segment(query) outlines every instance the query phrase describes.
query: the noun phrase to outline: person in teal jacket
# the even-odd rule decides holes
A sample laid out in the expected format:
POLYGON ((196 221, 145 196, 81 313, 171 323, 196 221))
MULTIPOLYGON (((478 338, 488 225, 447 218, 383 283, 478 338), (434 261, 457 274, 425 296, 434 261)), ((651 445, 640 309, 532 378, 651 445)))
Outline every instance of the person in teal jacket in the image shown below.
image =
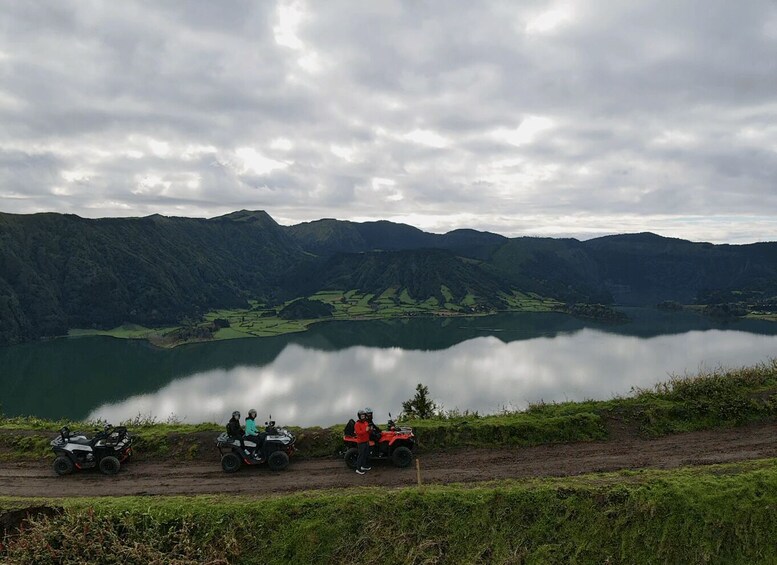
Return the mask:
POLYGON ((261 444, 263 439, 258 430, 255 421, 258 412, 254 409, 250 409, 246 417, 245 430, 245 435, 243 439, 254 442, 256 443, 256 447, 253 451, 254 457, 261 446, 261 444))

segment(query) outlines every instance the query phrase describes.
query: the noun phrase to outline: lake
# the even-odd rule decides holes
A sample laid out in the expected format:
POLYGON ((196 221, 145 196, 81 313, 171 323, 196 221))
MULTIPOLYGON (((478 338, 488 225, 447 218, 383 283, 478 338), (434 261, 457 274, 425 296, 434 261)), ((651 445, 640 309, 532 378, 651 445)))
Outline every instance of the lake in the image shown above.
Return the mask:
POLYGON ((98 337, 60 339, 0 348, 0 408, 6 416, 33 415, 47 418, 102 419, 115 423, 139 416, 164 420, 171 418, 188 423, 211 422, 225 423, 232 411, 256 408, 262 421, 270 415, 280 423, 305 426, 344 423, 361 407, 372 406, 379 422, 400 411, 402 402, 413 397, 417 383, 428 385, 431 397, 445 409, 486 413, 526 408, 529 403, 611 398, 685 373, 755 364, 777 356, 777 323, 749 320, 722 323, 687 312, 672 313, 637 308, 625 310, 633 320, 623 325, 608 325, 555 313, 504 314, 474 318, 415 318, 390 321, 332 322, 316 325, 307 332, 270 338, 244 339, 187 345, 164 351, 144 342, 98 337))

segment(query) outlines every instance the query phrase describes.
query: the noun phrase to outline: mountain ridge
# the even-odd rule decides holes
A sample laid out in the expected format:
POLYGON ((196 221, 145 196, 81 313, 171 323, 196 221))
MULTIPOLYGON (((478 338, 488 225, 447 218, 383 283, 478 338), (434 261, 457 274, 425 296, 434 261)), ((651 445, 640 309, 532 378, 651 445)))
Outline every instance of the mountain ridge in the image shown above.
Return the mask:
POLYGON ((155 214, 146 217, 89 219, 66 213, 0 214, 0 345, 62 334, 74 327, 109 328, 126 322, 158 326, 198 318, 211 309, 248 307, 248 300, 258 300, 271 306, 326 290, 356 290, 377 295, 391 289, 420 301, 433 298, 441 306, 451 299, 494 310, 505 309, 505 297, 513 293, 531 293, 567 303, 645 305, 670 300, 688 304, 712 302, 743 295, 759 300, 777 296, 777 242, 762 242, 738 245, 688 241, 647 232, 610 235, 583 241, 571 238, 506 237, 498 234, 464 228, 439 235, 385 220, 362 223, 328 218, 289 226, 280 225, 264 210, 241 210, 212 218, 190 218, 155 214))

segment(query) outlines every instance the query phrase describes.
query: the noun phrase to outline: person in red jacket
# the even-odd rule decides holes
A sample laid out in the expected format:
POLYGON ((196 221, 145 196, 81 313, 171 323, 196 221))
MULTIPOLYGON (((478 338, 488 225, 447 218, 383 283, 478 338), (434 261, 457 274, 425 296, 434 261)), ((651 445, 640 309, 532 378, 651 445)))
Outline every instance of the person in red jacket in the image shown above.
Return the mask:
POLYGON ((354 429, 357 441, 358 455, 356 469, 356 473, 362 475, 367 471, 371 469, 368 465, 369 452, 370 448, 369 444, 370 438, 370 425, 367 419, 367 413, 363 410, 358 410, 358 420, 355 424, 354 429))

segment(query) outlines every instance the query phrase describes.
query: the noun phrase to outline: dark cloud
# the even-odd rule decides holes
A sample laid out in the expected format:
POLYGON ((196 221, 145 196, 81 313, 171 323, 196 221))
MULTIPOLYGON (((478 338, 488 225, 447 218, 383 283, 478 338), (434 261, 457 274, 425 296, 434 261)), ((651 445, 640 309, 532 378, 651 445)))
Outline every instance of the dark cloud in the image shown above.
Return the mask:
POLYGON ((329 217, 358 220, 388 218, 440 232, 464 226, 504 233, 588 237, 605 233, 648 230, 691 239, 740 242, 777 239, 777 94, 777 7, 768 0, 740 3, 694 0, 647 2, 417 2, 202 2, 128 2, 106 5, 70 1, 11 3, 0 16, 0 209, 7 212, 62 211, 89 216, 163 214, 213 216, 241 208, 262 208, 286 223, 329 217))

